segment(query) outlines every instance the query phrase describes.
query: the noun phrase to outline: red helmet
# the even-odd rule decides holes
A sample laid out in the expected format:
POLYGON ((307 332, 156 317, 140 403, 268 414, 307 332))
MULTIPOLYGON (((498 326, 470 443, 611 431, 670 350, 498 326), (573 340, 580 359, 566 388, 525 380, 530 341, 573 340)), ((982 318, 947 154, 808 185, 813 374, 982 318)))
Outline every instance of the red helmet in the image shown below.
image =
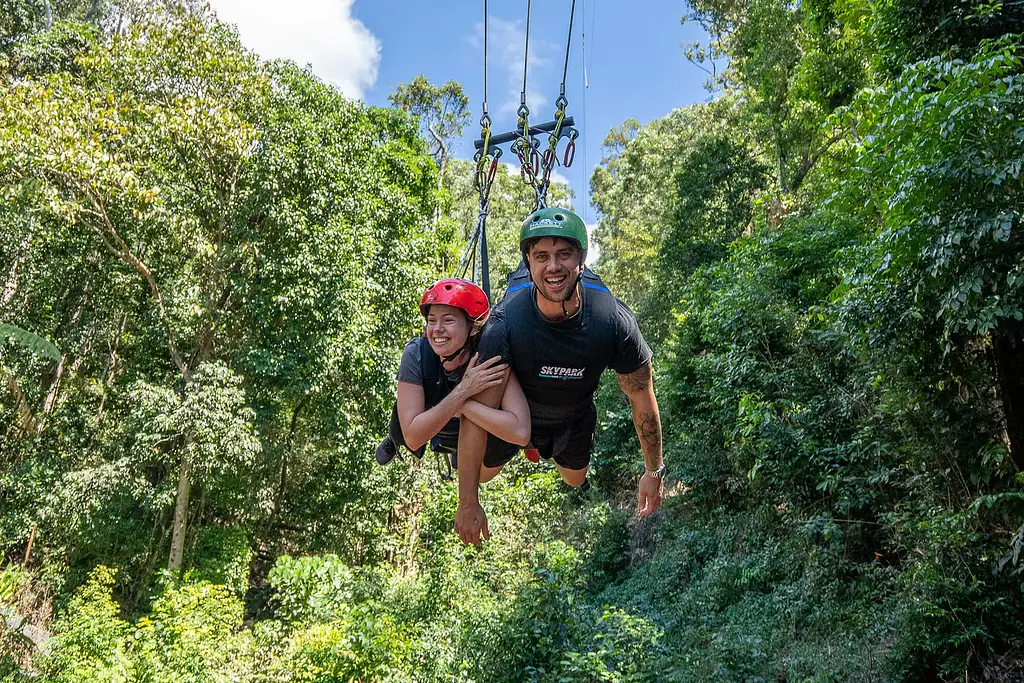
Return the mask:
POLYGON ((479 320, 486 316, 489 311, 489 304, 487 298, 482 289, 472 282, 455 278, 448 278, 437 281, 426 290, 421 299, 420 306, 421 313, 426 317, 430 306, 436 304, 453 306, 462 310, 474 321, 479 320))

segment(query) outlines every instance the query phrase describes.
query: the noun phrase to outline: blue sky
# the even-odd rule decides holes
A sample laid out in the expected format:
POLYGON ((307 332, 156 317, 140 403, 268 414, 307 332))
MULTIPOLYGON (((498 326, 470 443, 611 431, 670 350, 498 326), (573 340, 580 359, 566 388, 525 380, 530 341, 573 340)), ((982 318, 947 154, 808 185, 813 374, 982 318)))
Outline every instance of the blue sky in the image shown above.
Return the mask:
MULTIPOLYGON (((212 0, 212 5, 222 18, 238 25, 243 42, 267 57, 285 57, 312 64, 315 73, 337 84, 346 94, 376 105, 387 105, 387 96, 397 85, 423 73, 433 82, 460 81, 470 97, 473 120, 462 143, 453 152, 466 159, 473 154, 472 141, 477 137, 483 86, 482 39, 483 0, 290 0, 287 15, 274 0, 212 0)), ((703 85, 706 74, 683 59, 681 42, 707 39, 696 25, 679 25, 686 3, 666 0, 577 0, 566 95, 582 136, 574 167, 562 170, 577 194, 576 206, 588 222, 594 222, 593 211, 584 196, 591 169, 600 161, 602 141, 610 129, 630 117, 644 125, 677 107, 709 99, 703 85), (584 30, 589 88, 584 91, 584 30)), ((522 77, 526 0, 489 0, 490 34, 489 105, 496 132, 514 128, 522 77)), ((528 78, 528 101, 533 122, 551 119, 561 76, 571 0, 535 0, 530 37, 531 66, 528 78)))

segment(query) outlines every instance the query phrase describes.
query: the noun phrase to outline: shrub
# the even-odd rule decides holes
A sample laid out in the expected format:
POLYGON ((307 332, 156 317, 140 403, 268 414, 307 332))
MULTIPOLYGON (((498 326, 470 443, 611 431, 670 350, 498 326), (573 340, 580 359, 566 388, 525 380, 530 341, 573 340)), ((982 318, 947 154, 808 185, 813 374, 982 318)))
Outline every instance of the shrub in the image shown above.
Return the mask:
POLYGON ((245 595, 249 585, 249 565, 253 553, 245 530, 238 527, 206 527, 200 532, 195 553, 194 567, 186 574, 186 581, 202 581, 223 585, 235 596, 241 598, 245 595))
POLYGON ((90 575, 88 580, 75 594, 54 626, 55 637, 46 656, 41 658, 39 664, 45 680, 51 683, 77 683, 83 681, 94 681, 98 683, 132 683, 137 680, 126 646, 130 625, 119 617, 119 610, 111 595, 116 573, 105 566, 97 566, 90 575))

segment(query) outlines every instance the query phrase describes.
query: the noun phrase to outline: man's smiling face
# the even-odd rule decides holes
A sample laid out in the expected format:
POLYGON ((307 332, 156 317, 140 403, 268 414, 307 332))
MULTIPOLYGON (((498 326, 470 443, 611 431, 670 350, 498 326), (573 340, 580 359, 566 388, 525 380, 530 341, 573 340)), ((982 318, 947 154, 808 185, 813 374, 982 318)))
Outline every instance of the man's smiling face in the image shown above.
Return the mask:
POLYGON ((571 294, 582 266, 582 252, 574 243, 564 239, 552 237, 542 237, 530 245, 528 253, 530 273, 539 293, 546 299, 557 302, 565 301, 571 294))

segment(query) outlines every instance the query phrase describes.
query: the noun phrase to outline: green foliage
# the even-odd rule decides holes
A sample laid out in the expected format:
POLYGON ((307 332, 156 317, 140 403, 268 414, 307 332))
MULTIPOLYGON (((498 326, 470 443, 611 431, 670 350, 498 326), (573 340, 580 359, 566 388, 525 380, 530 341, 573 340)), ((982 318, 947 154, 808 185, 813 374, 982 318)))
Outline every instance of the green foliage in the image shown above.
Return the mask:
MULTIPOLYGON (((1018 203, 1024 154, 1021 90, 1024 86, 1019 48, 1011 41, 989 45, 969 62, 930 60, 909 68, 889 87, 866 92, 842 114, 857 128, 856 160, 852 172, 842 182, 840 200, 846 206, 872 203, 884 223, 873 238, 861 278, 848 278, 848 286, 871 288, 874 300, 885 301, 883 290, 897 283, 915 295, 901 315, 933 315, 941 318, 946 338, 956 334, 985 335, 1006 321, 1023 319, 1021 244, 1016 229, 1022 218, 1018 203)), ((856 292, 853 297, 865 299, 869 296, 856 292)))
POLYGON ((235 597, 243 598, 249 587, 250 565, 253 553, 248 536, 244 529, 239 527, 206 527, 199 532, 194 553, 193 567, 185 574, 185 582, 204 582, 225 586, 235 597))
POLYGON ((999 0, 992 2, 973 0, 888 0, 872 4, 869 25, 870 39, 876 51, 875 58, 880 69, 893 76, 898 75, 906 65, 937 56, 964 58, 984 40, 994 38, 1010 32, 1018 32, 1024 20, 1024 8, 1017 3, 999 0))
MULTIPOLYGON (((868 29, 884 10, 847 3, 709 3, 694 6, 730 60, 725 85, 745 99, 719 138, 704 136, 704 148, 756 163, 775 157, 776 189, 765 176, 739 191, 724 162, 681 175, 674 193, 645 195, 661 199, 654 243, 666 262, 655 274, 633 265, 626 272, 672 285, 652 297, 653 329, 665 329, 658 378, 668 465, 690 488, 694 504, 722 508, 708 524, 749 510, 763 516, 755 541, 741 549, 725 546, 703 576, 686 567, 679 586, 694 592, 686 623, 673 606, 648 605, 639 595, 664 591, 660 576, 678 570, 662 561, 682 552, 671 540, 613 594, 663 623, 711 624, 683 661, 670 665, 676 680, 792 678, 867 680, 949 676, 1018 649, 1019 559, 1019 434, 1019 293, 1014 275, 1021 259, 1018 246, 1020 65, 1015 36, 984 44, 969 60, 934 59, 903 68, 897 79, 875 71, 877 86, 854 95, 846 86, 865 78, 853 65, 870 51, 868 29), (829 580, 851 592, 835 595, 817 582, 793 590, 825 618, 810 629, 776 620, 790 608, 764 600, 767 589, 720 589, 699 577, 727 583, 756 569, 732 565, 766 546, 756 565, 771 587, 798 581, 781 557, 829 566, 829 580), (823 657, 815 627, 850 643, 843 661, 823 657), (829 138, 799 166, 788 166, 791 153, 826 131, 829 138), (717 253, 708 249, 707 217, 725 219, 717 253), (780 25, 799 19, 807 30, 783 37, 780 25), (853 606, 871 617, 847 628, 853 606), (823 124, 820 133, 801 128, 801 120, 823 124), (806 47, 789 55, 786 40, 806 47)), ((639 203, 613 193, 666 175, 650 173, 640 162, 658 159, 646 149, 644 130, 606 162, 603 226, 630 217, 639 203)), ((603 481, 629 471, 629 415, 616 396, 604 396, 605 415, 597 462, 603 481)), ((665 637, 685 649, 688 643, 669 627, 665 637)), ((705 536, 728 538, 742 532, 726 528, 705 536)))
POLYGON ((432 85, 425 76, 419 75, 409 83, 402 83, 389 97, 389 101, 392 105, 408 112, 419 119, 420 124, 430 138, 431 153, 437 161, 442 174, 450 153, 449 148, 451 141, 461 135, 464 127, 470 120, 469 99, 465 94, 462 85, 455 81, 450 81, 439 86, 432 85))
POLYGON ((11 44, 30 33, 38 27, 43 16, 43 3, 39 0, 3 0, 0 4, 0 53, 6 53, 11 44))
POLYGON ((135 647, 133 653, 140 681, 159 683, 174 681, 230 681, 233 661, 237 656, 240 644, 235 635, 242 624, 242 605, 239 599, 231 595, 225 587, 202 582, 178 586, 170 585, 155 600, 150 615, 139 618, 135 630, 135 647))
POLYGON ((656 670, 651 665, 661 651, 659 643, 662 635, 659 629, 643 619, 616 608, 600 609, 584 601, 579 591, 581 562, 577 553, 563 543, 557 542, 538 545, 534 552, 532 577, 521 587, 497 634, 481 634, 480 638, 493 648, 475 676, 511 681, 650 681, 656 670))
POLYGON ((340 616, 354 598, 354 574, 337 556, 331 555, 294 558, 286 555, 279 557, 268 576, 269 583, 275 588, 276 615, 286 622, 328 622, 340 616))
MULTIPOLYGON (((1021 75, 1019 2, 700 0, 689 5, 711 42, 686 48, 722 94, 643 126, 630 119, 609 133, 593 183, 603 275, 639 315, 655 356, 669 480, 663 511, 642 521, 631 516, 638 450, 629 409, 612 381, 603 385, 591 492, 567 491, 551 468, 516 458, 482 493, 493 540, 466 548, 451 531, 458 491, 432 467, 408 461, 378 469, 369 456, 387 420, 400 344, 417 330, 416 294, 429 279, 451 271, 478 216, 470 163, 447 153, 468 115, 462 86, 415 79, 392 96, 400 110, 365 108, 290 62, 263 62, 197 4, 57 2, 47 31, 41 3, 0 1, 0 337, 30 342, 4 345, 4 378, 11 400, 0 407, 0 550, 19 557, 38 523, 30 568, 0 571, 0 602, 54 631, 44 653, 26 642, 0 658, 4 681, 488 681, 1013 680, 1022 660, 1024 549, 1024 328, 1020 265, 1021 75), (163 571, 173 538, 184 548, 184 574, 163 571)), ((491 202, 492 291, 518 262, 517 227, 534 198, 515 176, 501 172, 491 202)), ((568 205, 568 189, 554 187, 551 203, 568 205)))
POLYGON ((90 578, 76 593, 69 603, 66 612, 54 625, 55 639, 40 665, 46 680, 58 683, 87 680, 114 683, 135 681, 133 664, 128 653, 128 635, 132 627, 120 617, 118 607, 112 596, 115 572, 100 565, 90 574, 90 578))
MULTIPOLYGON (((0 571, 0 605, 5 605, 10 603, 19 589, 27 582, 28 576, 20 566, 14 563, 10 563, 0 571)), ((0 564, 2 564, 4 558, 0 554, 0 564)))
POLYGON ((311 533, 307 543, 342 547, 360 560, 386 552, 383 523, 391 498, 364 495, 366 490, 394 488, 365 456, 393 395, 394 339, 408 338, 417 322, 416 308, 390 305, 396 296, 410 300, 436 270, 431 260, 443 245, 424 229, 436 202, 436 172, 414 127, 400 112, 363 108, 290 63, 263 64, 241 47, 233 31, 196 12, 159 13, 79 55, 72 69, 33 72, 3 86, 0 145, 0 252, 9 267, 2 307, 5 320, 53 340, 65 354, 63 366, 41 370, 28 355, 12 353, 4 359, 21 390, 18 411, 0 411, 1 429, 30 433, 33 439, 2 440, 3 543, 22 544, 37 519, 54 580, 77 585, 98 562, 120 567, 126 599, 137 606, 168 551, 171 504, 181 500, 196 528, 222 523, 259 529, 265 542, 275 544, 286 528, 312 529, 313 519, 336 518, 329 534, 311 533), (176 486, 182 461, 190 465, 189 488, 176 486))
POLYGON ((0 47, 0 76, 6 75, 15 78, 23 78, 27 76, 40 76, 50 73, 62 71, 77 73, 81 71, 75 60, 81 56, 85 56, 96 47, 99 37, 95 28, 86 25, 71 23, 57 23, 50 30, 37 32, 11 42, 8 46, 0 47))
POLYGON ((59 350, 50 342, 32 333, 10 324, 1 324, 0 329, 0 345, 10 340, 17 342, 37 355, 59 363, 61 357, 59 350))
POLYGON ((149 615, 142 617, 133 625, 121 619, 117 605, 112 599, 113 571, 101 566, 97 568, 68 604, 66 612, 55 624, 55 637, 46 654, 39 661, 46 681, 142 681, 151 682, 228 680, 242 644, 235 635, 241 624, 242 604, 223 587, 204 583, 168 586, 156 599, 149 615))

